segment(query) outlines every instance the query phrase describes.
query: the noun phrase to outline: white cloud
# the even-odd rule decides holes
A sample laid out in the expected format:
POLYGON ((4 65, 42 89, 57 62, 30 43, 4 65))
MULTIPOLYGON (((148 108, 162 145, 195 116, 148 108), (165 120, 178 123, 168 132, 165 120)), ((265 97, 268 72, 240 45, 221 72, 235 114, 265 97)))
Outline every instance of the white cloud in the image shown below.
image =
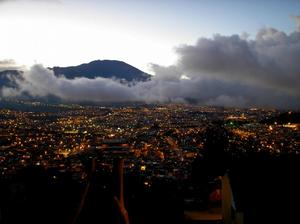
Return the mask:
POLYGON ((195 45, 182 45, 177 48, 179 59, 178 63, 167 67, 152 64, 152 69, 155 74, 151 81, 137 83, 133 85, 125 85, 116 80, 97 77, 96 79, 79 78, 71 80, 64 77, 57 77, 49 70, 40 65, 36 65, 24 73, 21 79, 17 79, 18 89, 2 88, 2 95, 7 97, 21 94, 25 92, 33 96, 45 96, 52 94, 64 100, 79 101, 114 101, 179 102, 195 102, 208 105, 277 107, 282 108, 300 108, 300 65, 299 61, 300 55, 300 31, 295 31, 289 34, 277 30, 273 28, 264 28, 258 32, 256 38, 252 40, 242 35, 223 36, 218 34, 212 38, 200 38, 195 45), (181 77, 189 77, 184 79, 181 77))

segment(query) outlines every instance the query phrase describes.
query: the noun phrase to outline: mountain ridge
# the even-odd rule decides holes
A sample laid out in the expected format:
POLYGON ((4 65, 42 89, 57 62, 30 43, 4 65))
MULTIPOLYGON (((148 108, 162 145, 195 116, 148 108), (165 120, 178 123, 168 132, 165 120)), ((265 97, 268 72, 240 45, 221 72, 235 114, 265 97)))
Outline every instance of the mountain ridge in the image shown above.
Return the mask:
MULTIPOLYGON (((76 66, 69 66, 63 67, 55 66, 52 68, 47 68, 53 71, 56 76, 62 75, 69 79, 72 79, 82 77, 93 79, 98 77, 109 78, 114 78, 129 82, 137 81, 137 82, 150 80, 151 77, 152 76, 138 69, 133 66, 122 61, 114 60, 95 60, 90 62, 81 64, 76 66)), ((21 70, 14 70, 8 69, 10 70, 4 70, 0 71, 0 88, 4 86, 10 87, 14 87, 17 85, 13 80, 22 74, 24 72, 21 70)))
POLYGON ((133 66, 122 61, 114 60, 95 60, 88 63, 84 63, 76 66, 72 66, 62 67, 57 66, 50 68, 56 76, 63 75, 67 78, 72 79, 79 77, 84 77, 92 79, 97 77, 110 78, 122 79, 130 82, 133 81, 146 81, 150 79, 151 75, 148 74, 138 69, 133 66))

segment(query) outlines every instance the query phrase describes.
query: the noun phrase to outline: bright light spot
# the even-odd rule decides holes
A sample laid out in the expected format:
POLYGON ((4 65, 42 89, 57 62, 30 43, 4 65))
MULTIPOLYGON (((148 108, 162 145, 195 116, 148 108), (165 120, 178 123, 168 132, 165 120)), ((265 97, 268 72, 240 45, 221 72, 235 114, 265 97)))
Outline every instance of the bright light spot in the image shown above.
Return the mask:
POLYGON ((190 80, 190 78, 188 76, 184 75, 183 75, 179 78, 182 79, 190 80))
POLYGON ((144 184, 145 186, 150 187, 151 187, 151 184, 147 181, 145 181, 144 184))
POLYGON ((146 170, 146 166, 144 165, 143 164, 140 168, 141 171, 145 171, 146 170))

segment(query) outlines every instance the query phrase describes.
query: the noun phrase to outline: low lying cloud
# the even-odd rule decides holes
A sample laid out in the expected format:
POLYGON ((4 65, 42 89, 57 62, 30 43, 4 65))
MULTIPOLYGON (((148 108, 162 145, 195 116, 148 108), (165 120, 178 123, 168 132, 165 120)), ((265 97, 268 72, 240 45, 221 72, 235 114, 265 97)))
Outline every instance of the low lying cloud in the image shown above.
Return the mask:
POLYGON ((84 78, 68 79, 62 76, 58 77, 54 75, 52 71, 47 69, 40 65, 35 65, 29 70, 24 72, 21 79, 16 80, 18 87, 14 89, 6 87, 2 88, 2 96, 6 97, 19 95, 25 92, 32 96, 40 96, 54 95, 64 100, 75 101, 135 101, 158 102, 195 102, 206 105, 240 106, 241 107, 251 106, 289 108, 300 109, 300 65, 299 61, 300 55, 300 17, 293 17, 298 23, 297 30, 289 34, 272 28, 265 28, 260 30, 254 39, 250 39, 245 35, 234 35, 230 36, 216 35, 212 38, 200 38, 195 45, 181 45, 175 49, 179 57, 177 64, 167 67, 152 64, 152 69, 155 74, 150 81, 128 85, 114 79, 100 78, 90 79, 84 78))
POLYGON ((58 77, 54 75, 53 71, 43 67, 42 65, 34 65, 29 70, 24 72, 20 77, 15 80, 17 84, 17 88, 10 88, 6 87, 2 88, 2 95, 5 97, 9 97, 14 92, 13 96, 20 95, 26 93, 34 97, 43 97, 53 95, 65 100, 74 101, 120 101, 135 100, 135 97, 130 88, 115 80, 102 78, 100 77, 93 79, 84 78, 68 79, 62 76, 58 77))
POLYGON ((197 77, 186 79, 182 79, 179 73, 174 66, 170 67, 160 67, 157 65, 153 66, 156 74, 151 81, 143 82, 139 82, 134 85, 125 85, 116 80, 98 77, 94 79, 80 78, 72 79, 68 79, 62 76, 58 77, 54 75, 53 71, 43 67, 42 65, 34 65, 30 70, 26 71, 16 80, 17 88, 7 87, 2 87, 2 97, 15 97, 23 95, 25 93, 35 97, 43 97, 51 95, 59 97, 63 100, 76 102, 81 101, 108 102, 134 101, 157 102, 177 102, 181 103, 196 102, 203 105, 212 105, 235 106, 242 107, 251 106, 289 108, 299 108, 299 97, 294 96, 269 88, 263 88, 255 86, 242 84, 237 82, 226 82, 214 79, 204 79, 197 77), (173 72, 178 74, 168 76, 168 71, 173 72))

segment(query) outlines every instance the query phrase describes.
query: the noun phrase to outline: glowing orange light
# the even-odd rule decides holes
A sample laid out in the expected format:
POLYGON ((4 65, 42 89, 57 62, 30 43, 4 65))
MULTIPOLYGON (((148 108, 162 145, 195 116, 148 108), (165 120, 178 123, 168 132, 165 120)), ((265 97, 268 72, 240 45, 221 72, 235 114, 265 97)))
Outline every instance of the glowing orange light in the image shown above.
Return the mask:
POLYGON ((144 165, 140 167, 141 172, 142 171, 145 171, 146 170, 146 166, 144 165))

